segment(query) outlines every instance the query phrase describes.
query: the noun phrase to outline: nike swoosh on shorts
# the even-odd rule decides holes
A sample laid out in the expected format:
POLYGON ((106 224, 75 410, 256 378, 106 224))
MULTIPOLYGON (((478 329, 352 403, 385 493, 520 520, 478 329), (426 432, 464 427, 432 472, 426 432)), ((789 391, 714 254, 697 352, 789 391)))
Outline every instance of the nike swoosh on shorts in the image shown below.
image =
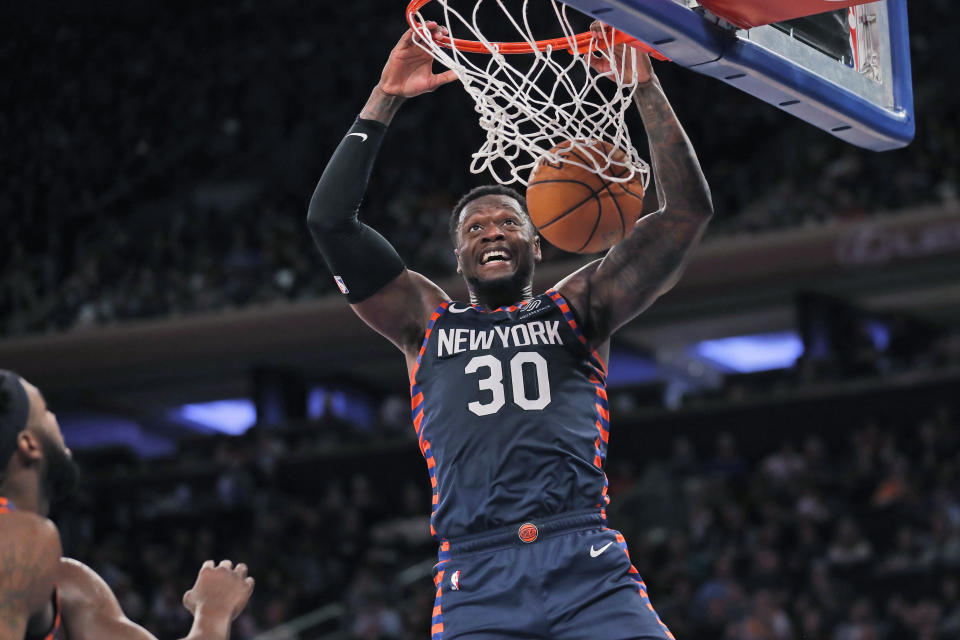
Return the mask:
POLYGON ((597 557, 605 552, 607 548, 611 546, 613 542, 610 541, 599 549, 594 549, 593 545, 591 545, 590 550, 590 556, 594 558, 597 557))

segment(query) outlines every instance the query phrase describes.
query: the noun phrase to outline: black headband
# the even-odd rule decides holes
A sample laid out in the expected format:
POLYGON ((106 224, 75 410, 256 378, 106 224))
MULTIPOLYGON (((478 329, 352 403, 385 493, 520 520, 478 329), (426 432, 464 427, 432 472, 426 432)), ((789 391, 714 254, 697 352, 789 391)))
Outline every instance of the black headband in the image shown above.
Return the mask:
POLYGON ((0 369, 0 472, 5 469, 16 448, 17 435, 26 428, 30 409, 28 396, 19 375, 7 370, 0 369))

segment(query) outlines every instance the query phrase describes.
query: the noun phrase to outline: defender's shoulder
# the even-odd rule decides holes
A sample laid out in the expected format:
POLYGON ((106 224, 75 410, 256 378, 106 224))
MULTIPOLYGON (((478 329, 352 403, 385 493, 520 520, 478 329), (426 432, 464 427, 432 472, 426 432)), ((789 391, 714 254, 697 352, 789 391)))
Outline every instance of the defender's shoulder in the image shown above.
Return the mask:
POLYGON ((37 536, 41 540, 46 540, 55 535, 59 540, 59 533, 57 527, 50 519, 35 513, 23 510, 14 510, 4 514, 0 521, 0 528, 6 531, 28 533, 37 536))
POLYGON ((61 554, 61 549, 59 532, 55 524, 47 518, 31 512, 23 511, 14 511, 4 515, 0 520, 0 537, 5 541, 5 545, 19 550, 18 555, 22 557, 51 557, 51 567, 55 565, 61 554))
POLYGON ((55 524, 47 518, 26 511, 16 511, 0 517, 0 537, 4 542, 1 554, 3 570, 0 574, 0 595, 14 597, 30 612, 36 611, 48 601, 54 587, 58 564, 62 551, 59 532, 55 524))

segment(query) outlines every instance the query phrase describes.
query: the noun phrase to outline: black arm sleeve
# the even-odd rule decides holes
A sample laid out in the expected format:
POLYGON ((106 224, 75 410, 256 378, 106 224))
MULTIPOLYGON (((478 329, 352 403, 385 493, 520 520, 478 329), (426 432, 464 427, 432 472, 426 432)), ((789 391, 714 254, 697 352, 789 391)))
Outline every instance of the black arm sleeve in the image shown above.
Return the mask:
POLYGON ((359 207, 364 196, 375 159, 387 126, 374 120, 357 119, 334 153, 317 185, 309 205, 307 223, 314 240, 323 257, 349 302, 356 303, 367 299, 397 277, 405 267, 399 255, 384 237, 358 220, 359 207))

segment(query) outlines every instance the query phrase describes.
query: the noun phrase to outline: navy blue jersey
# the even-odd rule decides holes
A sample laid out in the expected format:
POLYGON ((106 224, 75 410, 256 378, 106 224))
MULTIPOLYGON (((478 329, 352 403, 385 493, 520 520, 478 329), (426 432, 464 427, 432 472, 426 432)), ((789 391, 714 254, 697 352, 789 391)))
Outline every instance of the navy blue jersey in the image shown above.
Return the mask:
POLYGON ((426 459, 433 490, 432 534, 441 541, 569 511, 604 507, 608 501, 604 466, 609 425, 604 364, 587 343, 569 306, 557 291, 551 290, 524 303, 491 311, 459 302, 444 303, 433 313, 411 380, 413 418, 422 453, 426 459))

